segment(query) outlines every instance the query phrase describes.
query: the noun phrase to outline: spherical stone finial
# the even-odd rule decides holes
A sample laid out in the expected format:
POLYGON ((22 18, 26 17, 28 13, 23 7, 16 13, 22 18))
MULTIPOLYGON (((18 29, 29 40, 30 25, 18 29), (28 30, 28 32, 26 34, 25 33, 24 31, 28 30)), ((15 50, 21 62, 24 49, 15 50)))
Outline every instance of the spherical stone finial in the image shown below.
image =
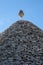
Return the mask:
POLYGON ((24 14, 23 10, 20 10, 18 14, 21 18, 25 15, 24 14))

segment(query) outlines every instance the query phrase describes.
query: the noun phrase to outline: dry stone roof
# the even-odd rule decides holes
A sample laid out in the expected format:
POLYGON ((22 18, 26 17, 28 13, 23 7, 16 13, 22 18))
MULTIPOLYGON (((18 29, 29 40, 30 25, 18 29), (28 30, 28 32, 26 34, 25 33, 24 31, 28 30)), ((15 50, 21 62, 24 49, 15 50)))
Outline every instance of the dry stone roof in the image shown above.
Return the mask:
POLYGON ((18 21, 15 23, 2 33, 2 35, 0 39, 0 65, 43 65, 43 34, 42 30, 30 22, 28 21, 27 21, 22 20, 18 21))

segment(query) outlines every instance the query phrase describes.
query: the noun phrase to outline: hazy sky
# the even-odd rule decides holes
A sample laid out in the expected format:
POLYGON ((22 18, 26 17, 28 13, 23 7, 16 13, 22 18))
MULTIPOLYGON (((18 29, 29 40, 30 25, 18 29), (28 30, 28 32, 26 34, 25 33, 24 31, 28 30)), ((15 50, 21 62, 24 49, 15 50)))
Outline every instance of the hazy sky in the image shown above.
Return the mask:
POLYGON ((10 25, 18 20, 19 20, 18 13, 18 12, 21 8, 23 10, 25 15, 24 15, 23 19, 26 20, 30 21, 39 27, 43 30, 43 0, 0 0, 0 32, 2 32, 10 26, 10 25))

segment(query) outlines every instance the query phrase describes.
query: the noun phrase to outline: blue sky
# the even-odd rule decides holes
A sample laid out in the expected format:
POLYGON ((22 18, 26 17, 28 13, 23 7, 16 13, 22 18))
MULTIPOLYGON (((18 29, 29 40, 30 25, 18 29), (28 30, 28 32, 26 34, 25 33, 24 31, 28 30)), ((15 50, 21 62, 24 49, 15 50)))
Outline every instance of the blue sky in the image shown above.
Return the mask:
POLYGON ((36 25, 43 30, 43 0, 0 0, 0 32, 2 32, 6 29, 12 24, 18 20, 19 20, 18 13, 18 12, 21 8, 23 10, 25 15, 24 15, 23 19, 26 20, 30 21, 36 25))

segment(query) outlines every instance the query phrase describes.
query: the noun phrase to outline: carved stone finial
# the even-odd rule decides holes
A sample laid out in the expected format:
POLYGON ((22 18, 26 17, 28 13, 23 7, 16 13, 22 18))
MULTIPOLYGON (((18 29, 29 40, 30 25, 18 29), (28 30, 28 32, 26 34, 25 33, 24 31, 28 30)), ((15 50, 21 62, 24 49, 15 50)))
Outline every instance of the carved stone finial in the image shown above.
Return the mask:
POLYGON ((21 18, 25 15, 24 14, 23 10, 20 10, 18 14, 21 18))

